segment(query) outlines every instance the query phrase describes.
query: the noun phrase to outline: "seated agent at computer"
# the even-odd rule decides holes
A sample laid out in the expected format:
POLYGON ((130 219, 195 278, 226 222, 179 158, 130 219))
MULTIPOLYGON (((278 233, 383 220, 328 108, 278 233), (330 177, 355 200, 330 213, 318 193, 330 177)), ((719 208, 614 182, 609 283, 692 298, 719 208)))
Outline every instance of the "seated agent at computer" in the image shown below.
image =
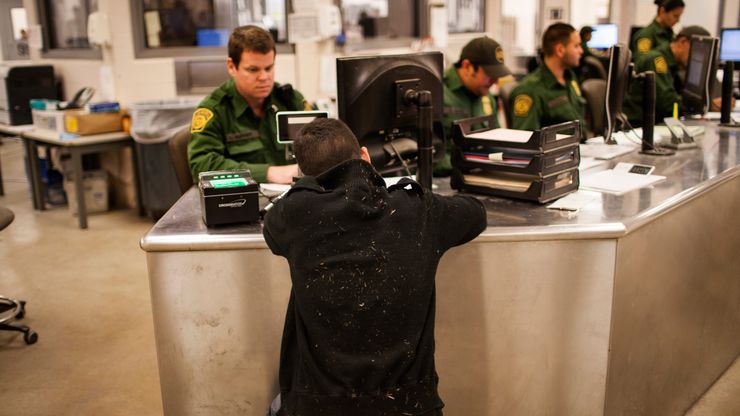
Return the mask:
POLYGON ((366 148, 361 148, 354 135, 341 120, 324 118, 315 120, 303 127, 293 143, 296 157, 304 176, 265 215, 263 232, 266 242, 274 254, 286 257, 290 267, 292 285, 282 339, 279 379, 280 389, 280 416, 419 415, 441 415, 442 402, 437 391, 438 378, 434 361, 435 274, 441 255, 450 248, 471 241, 486 228, 486 212, 481 202, 470 196, 440 196, 425 190, 415 182, 405 179, 389 189, 372 166, 366 148))
POLYGON ((276 142, 276 122, 275 115, 278 111, 310 109, 302 95, 288 84, 282 86, 274 81, 275 45, 270 33, 256 26, 243 26, 235 29, 229 38, 227 68, 231 78, 215 90, 201 102, 192 117, 190 141, 188 147, 188 158, 193 179, 197 182, 198 174, 203 171, 249 169, 255 180, 259 182, 290 183, 298 173, 297 166, 286 160, 284 147, 276 142))
MULTIPOLYGON (((444 125, 447 148, 445 158, 435 165, 434 171, 435 175, 448 175, 451 170, 450 156, 452 149, 452 123, 457 120, 467 118, 488 115, 497 114, 497 103, 495 97, 490 93, 490 89, 500 78, 511 75, 511 71, 504 65, 504 53, 499 43, 489 37, 480 37, 472 40, 463 47, 458 61, 449 67, 444 73, 443 83, 444 125)), ((494 117, 494 126, 487 126, 494 129, 499 127, 497 117, 494 117)))
POLYGON ((674 38, 673 26, 678 23, 685 8, 685 4, 683 0, 655 0, 654 2, 658 7, 656 16, 652 23, 636 32, 630 42, 630 47, 635 63, 641 55, 661 46, 668 45, 674 38))
POLYGON ((543 127, 567 121, 579 120, 584 128, 585 103, 574 69, 578 67, 583 52, 579 33, 570 24, 556 23, 547 28, 542 38, 542 47, 544 54, 543 64, 533 72, 525 77, 512 92, 511 100, 513 111, 513 129, 537 130, 543 127))
MULTIPOLYGON (((656 123, 661 122, 666 117, 672 117, 674 109, 674 102, 679 115, 683 114, 682 97, 683 82, 679 75, 679 70, 685 70, 688 64, 691 40, 691 36, 709 36, 709 31, 699 26, 689 26, 682 29, 672 42, 661 46, 641 56, 635 62, 635 73, 654 71, 656 84, 655 117, 656 123)), ((623 105, 623 111, 633 126, 642 126, 643 121, 642 102, 643 98, 642 83, 632 81, 623 105)), ((721 100, 720 96, 713 104, 718 106, 721 100)))

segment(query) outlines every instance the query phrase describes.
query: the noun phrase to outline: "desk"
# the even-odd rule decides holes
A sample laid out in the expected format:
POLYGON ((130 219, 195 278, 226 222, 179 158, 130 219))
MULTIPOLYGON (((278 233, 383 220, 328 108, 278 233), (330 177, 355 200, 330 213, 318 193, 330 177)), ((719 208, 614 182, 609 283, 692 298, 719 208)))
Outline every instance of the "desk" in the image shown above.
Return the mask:
MULTIPOLYGON (((4 136, 14 137, 18 137, 23 132, 32 129, 33 125, 27 125, 11 126, 0 122, 0 139, 4 136)), ((0 158, 0 196, 4 195, 3 179, 2 174, 2 162, 0 158)))
MULTIPOLYGON (((657 158, 633 152, 609 162, 610 167, 621 161, 656 165, 656 174, 667 176, 665 182, 619 196, 605 194, 575 215, 520 201, 482 197, 488 211, 488 228, 471 243, 452 249, 442 259, 437 272, 436 364, 440 379, 440 393, 449 415, 682 415, 740 355, 740 255, 740 166, 740 132, 708 126, 698 149, 680 151, 674 157, 657 158)), ((221 415, 262 415, 277 390, 277 373, 284 315, 291 286, 287 262, 267 249, 258 224, 208 229, 201 222, 197 189, 190 189, 140 241, 147 258, 162 395, 165 415, 197 415, 207 411, 221 415)), ((440 193, 452 192, 445 182, 437 181, 440 193)))
POLYGON ((82 172, 82 155, 116 149, 127 146, 131 146, 132 152, 138 209, 141 216, 143 209, 141 194, 140 179, 136 173, 137 160, 136 151, 132 139, 128 133, 120 132, 83 136, 73 139, 61 140, 56 132, 44 130, 34 129, 25 131, 21 135, 25 148, 29 166, 30 181, 32 186, 34 209, 45 210, 43 190, 39 169, 37 146, 40 145, 58 147, 66 149, 70 152, 72 163, 78 211, 79 227, 83 229, 87 228, 87 214, 84 195, 82 172))

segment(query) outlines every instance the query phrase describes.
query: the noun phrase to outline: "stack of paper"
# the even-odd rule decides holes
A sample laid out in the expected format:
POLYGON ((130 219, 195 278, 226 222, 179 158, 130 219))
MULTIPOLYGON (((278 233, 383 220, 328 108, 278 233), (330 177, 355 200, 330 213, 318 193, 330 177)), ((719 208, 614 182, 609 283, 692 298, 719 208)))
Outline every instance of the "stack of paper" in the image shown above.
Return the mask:
POLYGON ((580 189, 587 189, 600 192, 617 194, 621 194, 657 183, 665 179, 665 176, 653 175, 645 175, 626 172, 616 172, 613 170, 606 170, 590 175, 585 175, 581 178, 580 185, 580 189))

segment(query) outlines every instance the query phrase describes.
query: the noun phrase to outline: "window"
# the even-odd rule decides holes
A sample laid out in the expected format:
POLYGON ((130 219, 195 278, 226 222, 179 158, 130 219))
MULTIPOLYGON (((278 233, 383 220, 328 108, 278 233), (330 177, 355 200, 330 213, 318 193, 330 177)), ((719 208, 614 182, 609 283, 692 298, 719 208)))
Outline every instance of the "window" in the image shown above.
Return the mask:
POLYGON ((66 58, 101 59, 102 55, 100 51, 91 47, 87 37, 87 19, 90 13, 98 10, 97 0, 39 0, 39 15, 43 32, 44 44, 43 56, 47 58, 66 58))
POLYGON ((249 24, 258 25, 270 31, 278 44, 279 52, 287 38, 286 0, 136 0, 131 2, 136 50, 136 57, 175 56, 223 56, 231 31, 236 27, 249 24))

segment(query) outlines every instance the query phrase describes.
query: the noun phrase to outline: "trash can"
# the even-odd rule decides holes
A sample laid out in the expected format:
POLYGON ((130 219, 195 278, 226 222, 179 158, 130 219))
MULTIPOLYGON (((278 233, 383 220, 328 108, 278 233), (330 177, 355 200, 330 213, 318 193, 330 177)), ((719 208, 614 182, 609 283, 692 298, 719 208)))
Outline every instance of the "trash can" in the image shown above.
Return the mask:
POLYGON ((148 215, 157 220, 180 198, 181 194, 173 162, 169 152, 168 142, 174 135, 178 131, 190 123, 194 111, 201 99, 182 99, 147 101, 138 102, 129 106, 129 111, 131 115, 131 136, 136 141, 137 161, 137 171, 140 179, 143 205, 148 215))

